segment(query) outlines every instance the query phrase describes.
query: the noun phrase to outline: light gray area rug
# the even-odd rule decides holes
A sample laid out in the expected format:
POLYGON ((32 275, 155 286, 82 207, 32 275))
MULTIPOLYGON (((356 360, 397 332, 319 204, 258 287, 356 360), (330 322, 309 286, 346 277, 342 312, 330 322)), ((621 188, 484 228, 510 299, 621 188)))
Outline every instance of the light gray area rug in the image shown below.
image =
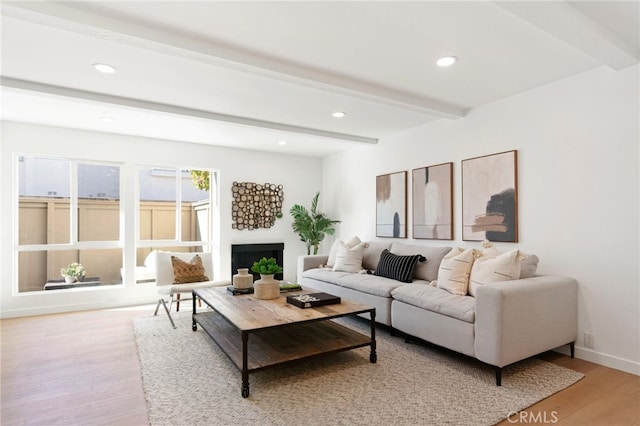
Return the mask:
MULTIPOLYGON (((391 335, 385 330, 376 330, 378 363, 370 364, 368 347, 254 373, 249 376, 251 391, 249 398, 241 398, 241 373, 199 326, 197 332, 192 332, 190 312, 180 312, 174 316, 178 328, 174 330, 165 315, 137 318, 134 325, 151 425, 480 425, 491 425, 569 386, 582 378, 582 374, 541 360, 530 359, 505 368, 501 387, 495 386, 494 369, 475 360, 429 345, 405 343, 403 338, 391 335)), ((367 332, 367 322, 354 318, 339 320, 345 325, 367 332)))

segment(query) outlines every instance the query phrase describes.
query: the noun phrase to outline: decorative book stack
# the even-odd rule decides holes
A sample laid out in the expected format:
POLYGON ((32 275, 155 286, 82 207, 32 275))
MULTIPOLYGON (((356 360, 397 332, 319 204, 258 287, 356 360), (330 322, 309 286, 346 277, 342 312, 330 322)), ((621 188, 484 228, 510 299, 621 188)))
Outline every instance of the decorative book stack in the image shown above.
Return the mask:
MULTIPOLYGON (((254 294, 254 287, 244 288, 237 288, 232 285, 227 286, 227 292, 233 295, 254 294)), ((298 284, 290 283, 280 284, 280 293, 290 292, 302 290, 302 287, 298 284)))
POLYGON ((310 294, 299 295, 291 296, 287 296, 287 302, 296 306, 300 308, 308 308, 341 303, 341 298, 327 293, 312 293, 310 294))

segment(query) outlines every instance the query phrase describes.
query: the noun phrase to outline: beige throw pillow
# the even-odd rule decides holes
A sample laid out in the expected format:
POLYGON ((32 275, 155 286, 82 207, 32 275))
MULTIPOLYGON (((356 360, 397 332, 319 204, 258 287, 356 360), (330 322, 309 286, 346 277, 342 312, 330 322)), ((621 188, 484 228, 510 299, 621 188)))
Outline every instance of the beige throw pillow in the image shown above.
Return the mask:
POLYGON ((437 287, 454 294, 463 296, 467 294, 467 290, 469 281, 469 276, 474 260, 474 249, 468 249, 464 250, 460 248, 455 248, 443 258, 438 271, 437 287))
POLYGON ((174 274, 174 283, 178 284, 208 281, 210 280, 205 274, 205 270, 200 255, 195 255, 190 262, 186 262, 175 256, 171 256, 171 260, 174 274))
POLYGON ((358 273, 362 268, 362 261, 365 248, 365 244, 359 244, 354 247, 350 248, 344 244, 338 245, 335 262, 333 267, 333 271, 340 271, 358 273))
POLYGON ((326 266, 333 268, 335 261, 338 249, 342 244, 348 248, 354 247, 361 243, 361 240, 356 235, 346 242, 340 240, 336 240, 333 244, 330 250, 329 255, 326 266))
POLYGON ((539 258, 534 254, 522 254, 524 258, 521 263, 520 279, 529 278, 536 276, 537 267, 539 262, 539 258))
POLYGON ((475 297, 477 290, 480 286, 492 283, 511 280, 519 279, 521 270, 521 257, 518 249, 513 250, 493 257, 483 255, 475 260, 471 271, 469 287, 468 291, 470 295, 475 297))
MULTIPOLYGON (((540 259, 534 254, 528 254, 520 252, 519 256, 521 261, 520 279, 535 277, 540 259)), ((486 240, 482 242, 482 249, 476 249, 476 259, 482 257, 483 259, 494 258, 500 255, 502 253, 494 247, 492 242, 486 240)))

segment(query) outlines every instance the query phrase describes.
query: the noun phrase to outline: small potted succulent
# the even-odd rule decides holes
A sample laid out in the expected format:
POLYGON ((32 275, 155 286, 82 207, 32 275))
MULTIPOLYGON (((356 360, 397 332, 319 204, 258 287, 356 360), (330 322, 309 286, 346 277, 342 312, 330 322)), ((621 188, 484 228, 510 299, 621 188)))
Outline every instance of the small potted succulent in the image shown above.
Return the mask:
POLYGON ((263 257, 258 261, 254 262, 251 270, 262 275, 274 275, 283 271, 283 268, 277 265, 276 259, 272 257, 270 258, 263 257))
POLYGON ((256 298, 263 299, 273 299, 279 297, 280 291, 280 282, 274 279, 274 275, 283 271, 283 268, 278 265, 275 258, 268 258, 264 257, 261 259, 253 263, 251 270, 261 275, 261 279, 256 281, 254 284, 254 294, 256 298))
POLYGON ((85 275, 85 269, 83 265, 79 263, 75 262, 65 267, 60 270, 61 275, 67 283, 72 283, 76 281, 82 281, 85 275))

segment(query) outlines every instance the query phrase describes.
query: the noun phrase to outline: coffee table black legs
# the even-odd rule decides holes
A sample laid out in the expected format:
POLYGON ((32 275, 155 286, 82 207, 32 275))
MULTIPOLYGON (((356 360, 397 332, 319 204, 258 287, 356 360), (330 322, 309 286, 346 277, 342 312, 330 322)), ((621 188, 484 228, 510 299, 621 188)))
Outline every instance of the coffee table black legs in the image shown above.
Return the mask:
POLYGON ((371 322, 371 337, 370 362, 372 363, 376 363, 377 361, 376 345, 375 332, 375 309, 370 310, 371 322))
POLYGON ((248 376, 249 378, 248 365, 248 332, 242 330, 241 334, 242 340, 242 368, 241 372, 242 376, 242 383, 241 394, 243 398, 247 398, 249 395, 249 383, 248 376))
POLYGON ((192 331, 197 331, 197 324, 195 320, 196 308, 196 300, 197 296, 196 296, 195 292, 192 291, 192 317, 192 331))

